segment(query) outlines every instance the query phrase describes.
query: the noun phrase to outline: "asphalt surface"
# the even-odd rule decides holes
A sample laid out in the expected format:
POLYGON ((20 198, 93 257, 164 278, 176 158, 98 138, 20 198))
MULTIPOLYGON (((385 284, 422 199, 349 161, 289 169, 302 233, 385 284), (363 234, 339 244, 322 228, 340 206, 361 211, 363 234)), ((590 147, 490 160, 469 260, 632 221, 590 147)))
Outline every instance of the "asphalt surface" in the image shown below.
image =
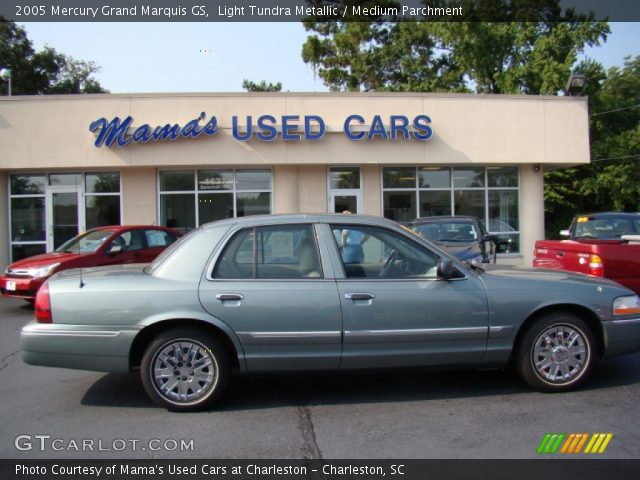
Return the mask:
MULTIPOLYGON (((234 378, 223 401, 216 410, 191 414, 170 413, 154 405, 146 396, 136 374, 109 374, 29 366, 20 361, 19 330, 34 314, 25 302, 0 298, 0 458, 34 459, 89 458, 327 458, 535 458, 538 444, 547 432, 613 432, 613 438, 601 458, 640 458, 640 353, 597 363, 587 384, 582 390, 561 394, 544 394, 531 391, 511 371, 418 372, 410 371, 345 374, 258 376, 234 378)), ((595 458, 581 453, 580 458, 595 458)))

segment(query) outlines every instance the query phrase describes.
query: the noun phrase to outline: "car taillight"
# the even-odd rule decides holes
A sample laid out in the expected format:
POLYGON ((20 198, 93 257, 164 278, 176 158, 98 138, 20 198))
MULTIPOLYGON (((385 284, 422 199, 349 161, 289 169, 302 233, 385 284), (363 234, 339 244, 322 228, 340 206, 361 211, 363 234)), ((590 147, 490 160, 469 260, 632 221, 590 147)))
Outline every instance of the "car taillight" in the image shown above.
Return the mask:
POLYGON ((38 323, 52 323, 52 317, 49 291, 48 282, 45 282, 38 290, 36 295, 35 304, 35 318, 38 323))
POLYGON ((600 277, 604 277, 604 267, 603 262, 600 256, 592 253, 589 257, 589 274, 600 277))

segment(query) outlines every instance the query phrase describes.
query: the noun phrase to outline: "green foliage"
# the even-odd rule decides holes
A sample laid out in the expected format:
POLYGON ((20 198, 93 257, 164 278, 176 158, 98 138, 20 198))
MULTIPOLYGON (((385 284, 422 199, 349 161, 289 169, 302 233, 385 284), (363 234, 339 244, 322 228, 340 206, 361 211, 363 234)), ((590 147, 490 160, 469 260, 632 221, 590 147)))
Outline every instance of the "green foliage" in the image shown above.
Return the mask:
POLYGON ((242 88, 249 92, 279 92, 282 90, 282 86, 281 82, 273 83, 269 82, 268 84, 264 79, 259 83, 254 82, 247 79, 243 80, 242 88))
POLYGON ((587 75, 590 111, 591 153, 592 164, 545 173, 545 196, 547 237, 556 238, 559 230, 567 227, 574 213, 597 211, 640 211, 640 55, 634 58, 626 57, 624 67, 613 67, 605 74, 601 66, 592 61, 584 62, 576 67, 587 75))
POLYGON ((77 93, 102 93, 106 92, 93 76, 100 68, 92 62, 76 60, 71 57, 58 52, 50 47, 45 47, 40 51, 36 52, 24 29, 11 21, 5 21, 0 17, 0 58, 1 66, 10 68, 12 73, 12 94, 19 95, 77 93))
MULTIPOLYGON (((332 91, 475 91, 479 93, 500 93, 555 94, 563 88, 579 53, 588 45, 598 45, 610 32, 606 22, 595 22, 592 15, 578 15, 571 11, 563 12, 559 0, 476 0, 466 2, 464 8, 466 19, 501 18, 505 22, 393 22, 386 18, 354 22, 328 22, 312 18, 304 22, 305 28, 312 33, 303 45, 302 57, 332 91)), ((364 6, 399 7, 398 2, 355 2, 351 0, 340 0, 341 6, 357 3, 364 6)), ((433 5, 447 3, 435 1, 433 5)))

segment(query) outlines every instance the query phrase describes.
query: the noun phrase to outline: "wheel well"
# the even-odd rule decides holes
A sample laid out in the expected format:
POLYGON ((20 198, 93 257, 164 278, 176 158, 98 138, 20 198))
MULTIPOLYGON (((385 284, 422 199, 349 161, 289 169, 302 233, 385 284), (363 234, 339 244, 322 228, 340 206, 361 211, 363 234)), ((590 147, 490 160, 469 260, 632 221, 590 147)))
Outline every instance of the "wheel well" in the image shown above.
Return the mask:
POLYGON ((160 333, 169 329, 177 327, 190 327, 203 330, 215 336, 220 342, 226 351, 232 368, 239 367, 239 356, 235 346, 226 333, 217 327, 205 321, 189 319, 173 319, 159 322, 146 327, 138 333, 133 342, 130 350, 129 359, 129 368, 132 370, 140 366, 146 348, 153 339, 160 333))
POLYGON ((562 312, 570 313, 575 315, 587 323, 595 337, 596 341, 596 346, 598 358, 602 358, 605 352, 604 333, 602 325, 597 315, 591 310, 582 306, 571 304, 558 304, 542 308, 531 314, 523 323, 518 331, 514 344, 514 353, 518 349, 523 338, 527 330, 541 317, 546 314, 562 312))

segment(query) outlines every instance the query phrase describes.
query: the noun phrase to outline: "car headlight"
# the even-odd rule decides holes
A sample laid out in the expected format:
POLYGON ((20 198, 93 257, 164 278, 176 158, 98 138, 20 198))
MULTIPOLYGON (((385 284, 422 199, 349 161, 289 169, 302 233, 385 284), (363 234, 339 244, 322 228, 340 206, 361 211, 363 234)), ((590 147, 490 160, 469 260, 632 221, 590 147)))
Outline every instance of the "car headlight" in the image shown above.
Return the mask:
POLYGON ((32 268, 27 270, 28 274, 33 277, 36 278, 42 277, 46 277, 50 275, 54 269, 60 265, 59 261, 58 263, 55 263, 36 268, 32 268))
POLYGON ((613 315, 621 315, 640 314, 640 298, 636 294, 631 296, 625 296, 616 298, 613 303, 613 315))

